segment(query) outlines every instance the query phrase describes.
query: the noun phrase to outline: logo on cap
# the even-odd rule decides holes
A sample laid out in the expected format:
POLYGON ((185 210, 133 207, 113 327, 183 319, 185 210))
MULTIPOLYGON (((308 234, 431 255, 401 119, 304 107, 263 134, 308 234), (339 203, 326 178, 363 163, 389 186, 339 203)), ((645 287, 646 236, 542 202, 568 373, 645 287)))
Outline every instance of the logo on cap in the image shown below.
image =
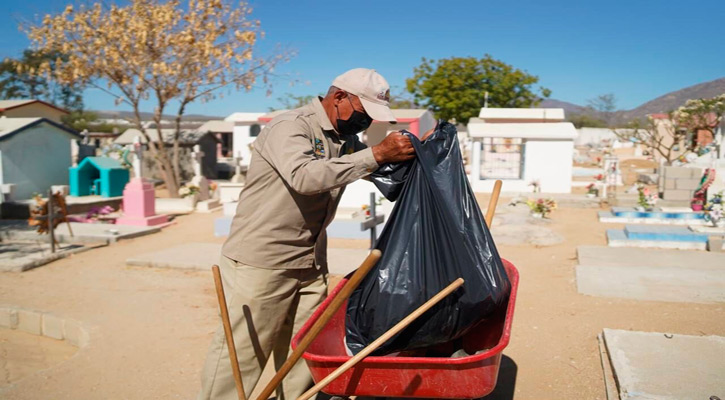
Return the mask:
POLYGON ((389 88, 388 90, 379 92, 376 97, 377 97, 377 99, 384 101, 389 102, 390 98, 389 88))

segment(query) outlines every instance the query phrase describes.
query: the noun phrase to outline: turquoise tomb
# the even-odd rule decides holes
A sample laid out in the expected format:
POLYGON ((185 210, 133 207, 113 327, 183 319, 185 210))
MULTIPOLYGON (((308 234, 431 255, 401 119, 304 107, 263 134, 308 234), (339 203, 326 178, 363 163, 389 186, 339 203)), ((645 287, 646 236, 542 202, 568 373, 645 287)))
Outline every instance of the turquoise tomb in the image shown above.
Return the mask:
POLYGON ((98 195, 104 197, 113 197, 122 196, 125 186, 129 181, 129 170, 123 167, 119 161, 108 157, 86 157, 76 166, 70 168, 70 195, 75 196, 98 195))

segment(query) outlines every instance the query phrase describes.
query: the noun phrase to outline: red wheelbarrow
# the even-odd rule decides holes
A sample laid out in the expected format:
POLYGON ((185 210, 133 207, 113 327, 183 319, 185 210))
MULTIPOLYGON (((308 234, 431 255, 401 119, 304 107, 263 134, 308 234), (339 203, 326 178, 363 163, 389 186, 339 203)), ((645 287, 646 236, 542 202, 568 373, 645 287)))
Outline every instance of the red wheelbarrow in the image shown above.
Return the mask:
MULTIPOLYGON (((372 356, 368 357, 333 381, 324 388, 324 392, 332 395, 349 396, 398 397, 449 399, 473 399, 482 397, 492 392, 496 385, 502 352, 509 342, 519 276, 515 267, 507 261, 503 260, 511 285, 511 292, 505 312, 500 313, 474 328, 462 338, 465 348, 479 354, 456 358, 418 357, 380 357, 372 356)), ((319 382, 351 358, 347 354, 344 343, 346 302, 332 318, 303 354, 315 382, 319 382)), ((334 295, 341 290, 347 279, 342 280, 291 341, 294 349, 331 302, 334 295)))

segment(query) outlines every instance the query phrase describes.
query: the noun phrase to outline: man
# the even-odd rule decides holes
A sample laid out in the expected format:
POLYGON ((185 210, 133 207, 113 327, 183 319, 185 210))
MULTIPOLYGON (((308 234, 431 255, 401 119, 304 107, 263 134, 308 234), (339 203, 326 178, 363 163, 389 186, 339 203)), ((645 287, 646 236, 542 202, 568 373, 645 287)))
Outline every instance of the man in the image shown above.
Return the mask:
MULTIPOLYGON (((356 134, 368 128, 373 120, 396 122, 389 108, 389 85, 383 77, 373 70, 360 68, 348 71, 335 79, 325 97, 316 99, 306 106, 287 112, 273 119, 255 140, 245 188, 241 195, 229 237, 223 246, 220 266, 246 396, 251 394, 271 353, 274 352, 276 366, 280 367, 288 356, 292 334, 297 332, 327 295, 326 228, 333 218, 345 185, 371 174, 380 164, 407 160, 414 157, 414 150, 409 138, 399 133, 390 134, 378 145, 368 148, 359 141, 356 134)), ((202 375, 201 399, 237 399, 222 326, 220 325, 211 344, 202 375)), ((289 373, 278 392, 278 399, 294 400, 311 386, 312 379, 301 359, 289 373)))

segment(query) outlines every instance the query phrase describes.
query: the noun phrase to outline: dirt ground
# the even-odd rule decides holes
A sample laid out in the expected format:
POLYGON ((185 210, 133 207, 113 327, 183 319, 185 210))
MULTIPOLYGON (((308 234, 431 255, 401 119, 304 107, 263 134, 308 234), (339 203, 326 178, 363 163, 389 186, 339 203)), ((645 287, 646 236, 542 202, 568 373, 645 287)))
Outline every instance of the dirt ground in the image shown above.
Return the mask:
MULTIPOLYGON (((213 221, 217 213, 184 216, 158 234, 126 241, 73 256, 27 272, 0 274, 0 304, 40 310, 81 321, 90 327, 90 343, 61 364, 37 372, 11 385, 0 388, 0 398, 15 399, 193 399, 199 387, 199 375, 211 336, 219 322, 211 272, 127 267, 123 261, 134 254, 189 242, 222 242, 213 236, 213 221)), ((605 230, 616 226, 598 224, 595 209, 562 208, 554 212, 549 228, 566 239, 563 243, 547 247, 499 245, 500 254, 518 267, 521 276, 511 342, 506 350, 496 398, 537 399, 604 399, 605 395, 596 336, 604 328, 665 332, 695 335, 725 335, 725 304, 688 304, 638 301, 591 297, 577 294, 575 282, 576 246, 586 244, 605 245, 605 230)), ((330 246, 347 247, 365 246, 364 241, 331 241, 330 246)), ((485 196, 480 197, 481 204, 486 204, 485 196)))
POLYGON ((32 334, 17 330, 0 329, 0 388, 9 385, 35 373, 36 371, 51 368, 71 357, 79 349, 65 342, 32 334))

